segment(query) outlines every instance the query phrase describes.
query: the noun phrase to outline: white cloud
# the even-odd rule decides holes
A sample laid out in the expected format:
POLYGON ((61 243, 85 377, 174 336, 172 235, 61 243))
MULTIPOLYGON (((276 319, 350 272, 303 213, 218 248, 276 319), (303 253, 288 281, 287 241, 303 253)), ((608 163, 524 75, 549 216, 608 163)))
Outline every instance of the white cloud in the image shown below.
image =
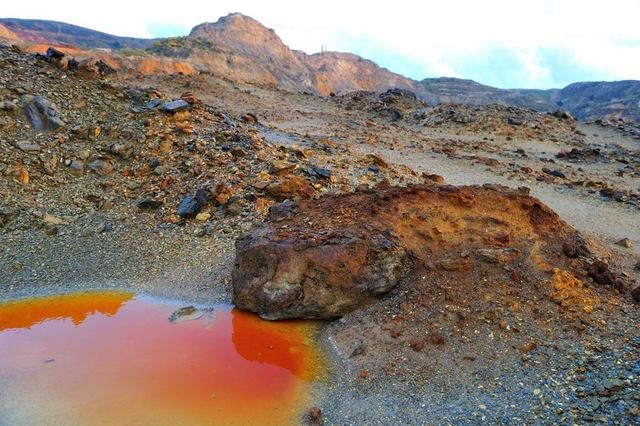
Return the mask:
MULTIPOLYGON (((553 84, 553 74, 542 53, 547 49, 563 50, 580 65, 602 73, 603 78, 640 78, 640 0, 610 0, 606 3, 586 0, 539 0, 535 1, 477 0, 422 1, 396 0, 392 2, 355 2, 328 0, 320 2, 239 0, 207 2, 197 1, 136 1, 111 0, 107 6, 64 0, 32 0, 28 2, 4 2, 0 12, 3 16, 41 18, 68 22, 119 35, 150 37, 160 27, 180 29, 183 34, 198 23, 217 20, 220 16, 237 11, 253 17, 276 31, 288 46, 311 53, 319 51, 322 44, 332 50, 368 52, 376 59, 386 57, 398 61, 405 56, 407 63, 397 68, 413 67, 416 73, 430 71, 433 75, 412 75, 417 78, 439 75, 460 75, 462 58, 477 58, 478 63, 482 62, 481 54, 497 46, 512 52, 520 60, 521 68, 512 74, 526 76, 520 85, 553 84)), ((393 69, 393 64, 385 63, 387 67, 393 69)))

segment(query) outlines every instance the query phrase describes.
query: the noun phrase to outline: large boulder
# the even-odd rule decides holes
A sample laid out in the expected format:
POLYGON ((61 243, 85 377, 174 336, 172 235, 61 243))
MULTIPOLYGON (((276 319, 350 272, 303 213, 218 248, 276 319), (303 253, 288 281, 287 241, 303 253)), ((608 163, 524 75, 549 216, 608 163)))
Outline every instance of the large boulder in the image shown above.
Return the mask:
POLYGON ((562 242, 576 232, 547 207, 524 191, 515 191, 499 187, 461 187, 417 185, 407 188, 393 188, 339 195, 328 195, 315 200, 287 201, 273 207, 266 221, 236 242, 236 257, 232 275, 233 301, 239 308, 253 311, 268 319, 301 318, 335 318, 368 303, 397 286, 416 266, 442 270, 446 273, 467 272, 478 262, 491 263, 499 267, 523 261, 523 257, 533 259, 538 266, 551 270, 550 264, 562 249, 562 242))
POLYGON ((257 312, 265 319, 304 318, 324 319, 338 317, 396 286, 409 265, 407 254, 391 235, 377 231, 360 235, 353 229, 338 234, 321 232, 303 235, 296 233, 282 232, 275 228, 261 228, 236 242, 237 255, 233 275, 234 288, 233 299, 237 307, 257 312))

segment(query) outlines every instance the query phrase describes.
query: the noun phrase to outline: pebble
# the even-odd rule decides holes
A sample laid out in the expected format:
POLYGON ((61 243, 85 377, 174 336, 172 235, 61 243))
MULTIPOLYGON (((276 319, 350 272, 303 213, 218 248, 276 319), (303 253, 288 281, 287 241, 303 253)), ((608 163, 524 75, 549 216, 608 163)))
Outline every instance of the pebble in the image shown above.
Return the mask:
POLYGON ((185 110, 189 108, 190 104, 184 100, 180 99, 166 103, 163 107, 162 110, 166 112, 176 112, 185 110))
POLYGON ((113 225, 109 222, 104 222, 106 223, 102 223, 97 226, 95 232, 98 234, 103 234, 101 233, 109 232, 113 230, 113 225))
POLYGON ((70 173, 75 176, 79 176, 83 174, 84 172, 84 163, 80 161, 76 160, 67 160, 66 163, 70 173))
POLYGON ((630 239, 628 238, 623 238, 615 243, 616 245, 627 248, 631 248, 633 245, 630 239))
POLYGON ((18 141, 16 144, 17 148, 23 151, 27 152, 38 151, 40 150, 40 146, 36 143, 28 140, 21 140, 23 141, 18 141))
POLYGON ((211 213, 207 212, 200 212, 195 217, 197 221, 201 222, 205 222, 211 218, 211 213))
POLYGON ((190 218, 195 216, 201 211, 202 205, 200 201, 195 197, 190 196, 186 196, 179 205, 176 213, 181 217, 186 218, 190 218))
POLYGON ((18 106, 14 103, 10 101, 0 101, 0 110, 7 111, 12 111, 10 112, 16 111, 18 110, 18 106))
POLYGON ((113 165, 107 161, 101 160, 95 160, 88 165, 88 169, 94 172, 99 175, 107 175, 112 173, 114 169, 113 165))
POLYGON ((48 214, 44 214, 43 217, 43 222, 47 224, 59 225, 63 223, 63 219, 57 216, 52 215, 48 214))

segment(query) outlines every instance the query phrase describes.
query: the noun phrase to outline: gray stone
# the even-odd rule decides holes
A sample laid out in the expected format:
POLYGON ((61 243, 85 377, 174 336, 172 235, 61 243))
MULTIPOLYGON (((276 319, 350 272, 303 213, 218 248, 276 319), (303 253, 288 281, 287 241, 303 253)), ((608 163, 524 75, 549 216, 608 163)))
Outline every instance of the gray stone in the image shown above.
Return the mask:
POLYGON ((17 142, 16 145, 19 149, 26 152, 33 151, 39 151, 40 147, 37 143, 26 140, 22 140, 17 142))
POLYGON ((65 124, 57 111, 55 106, 44 97, 39 95, 38 96, 26 95, 22 97, 21 102, 26 115, 33 128, 39 131, 51 131, 57 129, 65 124))
POLYGON ((175 100, 167 103, 162 107, 163 111, 168 112, 176 112, 190 108, 190 104, 187 102, 181 99, 177 100, 175 100))
POLYGON ((69 169, 70 173, 73 175, 78 176, 83 174, 85 168, 84 163, 78 160, 68 160, 67 159, 66 164, 69 169))
POLYGON ((14 103, 10 101, 0 101, 0 110, 4 111, 13 112, 18 110, 18 106, 14 103))
POLYGON ((182 201, 178 207, 177 212, 180 217, 189 218, 194 217, 201 211, 202 205, 196 197, 186 196, 182 201))
POLYGON ((101 160, 95 160, 88 165, 89 170, 93 171, 99 175, 107 175, 112 173, 114 169, 113 165, 107 161, 101 160))

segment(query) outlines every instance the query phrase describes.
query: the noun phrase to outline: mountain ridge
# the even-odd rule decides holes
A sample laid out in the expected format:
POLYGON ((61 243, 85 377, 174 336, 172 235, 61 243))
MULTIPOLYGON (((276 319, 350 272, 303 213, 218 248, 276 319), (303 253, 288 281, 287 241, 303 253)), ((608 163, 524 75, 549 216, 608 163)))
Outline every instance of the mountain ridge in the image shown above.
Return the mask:
POLYGON ((576 82, 563 88, 542 90, 536 89, 502 89, 484 85, 475 81, 449 77, 429 78, 417 81, 379 66, 375 62, 347 52, 324 52, 309 54, 289 48, 273 29, 269 29, 253 18, 237 13, 232 13, 213 22, 206 22, 196 25, 187 36, 155 39, 144 39, 116 36, 61 22, 7 18, 0 19, 0 36, 14 41, 18 39, 24 43, 47 43, 77 46, 87 49, 111 50, 116 55, 126 50, 137 50, 152 56, 184 59, 194 70, 214 73, 230 79, 271 86, 288 90, 305 91, 322 95, 340 94, 352 91, 366 91, 381 92, 395 87, 411 91, 429 104, 456 103, 471 105, 499 103, 545 111, 565 109, 578 118, 586 120, 609 118, 640 122, 640 81, 630 80, 607 82, 576 82))

